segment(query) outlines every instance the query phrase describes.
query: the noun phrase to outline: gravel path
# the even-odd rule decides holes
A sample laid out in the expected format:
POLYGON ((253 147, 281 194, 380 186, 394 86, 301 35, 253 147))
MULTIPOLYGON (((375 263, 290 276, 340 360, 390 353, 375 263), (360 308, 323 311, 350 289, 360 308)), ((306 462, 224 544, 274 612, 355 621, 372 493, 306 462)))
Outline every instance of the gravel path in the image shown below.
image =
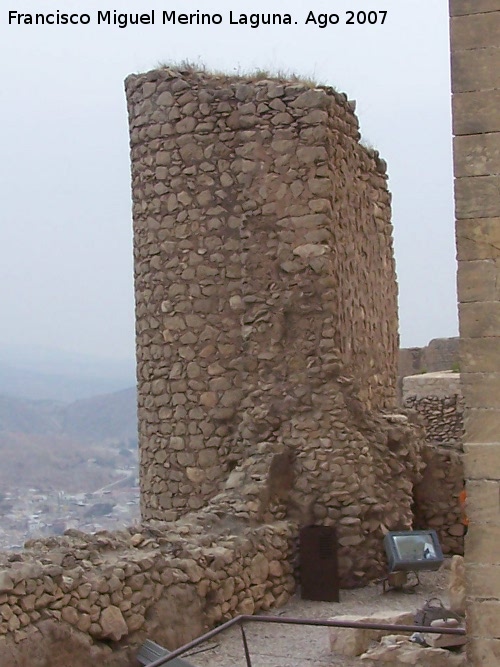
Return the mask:
MULTIPOLYGON (((251 659, 252 667, 345 667, 359 667, 366 663, 331 653, 329 649, 328 628, 287 625, 262 624, 252 623, 245 627, 251 659)), ((413 611, 422 606, 427 599, 436 595, 447 605, 446 593, 448 574, 446 565, 438 572, 420 573, 421 583, 413 594, 391 591, 383 594, 381 585, 372 585, 365 588, 351 591, 341 591, 340 603, 302 601, 297 595, 279 610, 273 610, 272 615, 318 619, 326 619, 343 614, 356 614, 367 615, 382 611, 413 611)), ((233 627, 198 649, 203 651, 188 657, 195 667, 246 667, 240 627, 233 627)))

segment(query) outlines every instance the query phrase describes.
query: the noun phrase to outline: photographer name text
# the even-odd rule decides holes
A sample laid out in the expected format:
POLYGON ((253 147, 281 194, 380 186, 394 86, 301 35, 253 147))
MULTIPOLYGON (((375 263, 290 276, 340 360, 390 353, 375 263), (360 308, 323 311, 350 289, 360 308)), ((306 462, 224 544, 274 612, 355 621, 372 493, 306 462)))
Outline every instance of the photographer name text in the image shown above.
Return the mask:
POLYGON ((383 25, 388 19, 388 11, 348 11, 336 13, 324 13, 306 10, 301 18, 296 18, 288 13, 245 13, 230 11, 226 14, 218 13, 207 13, 199 10, 189 13, 181 13, 174 10, 152 10, 142 13, 122 13, 115 10, 98 11, 94 13, 69 13, 58 10, 50 13, 25 13, 14 10, 8 10, 8 24, 22 26, 40 25, 45 26, 63 26, 96 24, 116 27, 122 29, 140 25, 201 26, 217 26, 221 25, 244 26, 256 29, 266 26, 283 26, 304 25, 322 29, 338 25, 383 25))

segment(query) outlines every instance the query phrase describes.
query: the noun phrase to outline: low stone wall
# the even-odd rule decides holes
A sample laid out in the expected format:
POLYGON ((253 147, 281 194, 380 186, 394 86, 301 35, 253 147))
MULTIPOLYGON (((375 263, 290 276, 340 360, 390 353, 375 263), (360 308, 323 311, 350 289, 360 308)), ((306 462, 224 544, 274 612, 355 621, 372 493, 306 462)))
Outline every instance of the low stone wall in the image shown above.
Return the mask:
POLYGON ((460 374, 452 371, 426 373, 403 378, 403 400, 405 408, 413 409, 419 414, 423 421, 426 441, 430 443, 461 446, 463 435, 463 402, 460 381, 460 374))
POLYGON ((294 590, 293 567, 291 563, 292 533, 290 526, 284 522, 255 529, 244 529, 235 522, 231 526, 213 516, 212 533, 206 533, 210 518, 206 517, 203 526, 195 520, 111 534, 104 533, 91 536, 71 530, 65 537, 30 542, 23 554, 1 555, 0 560, 0 666, 5 667, 21 667, 25 665, 60 667, 86 667, 98 661, 107 665, 131 665, 135 648, 148 636, 173 649, 199 635, 220 621, 241 613, 249 613, 283 604, 294 590))
POLYGON ((449 372, 429 373, 403 378, 403 401, 405 406, 418 414, 425 431, 426 445, 423 450, 423 458, 426 466, 422 479, 415 487, 414 528, 433 528, 438 532, 444 554, 463 554, 464 547, 462 515, 458 494, 464 489, 463 450, 462 444, 463 430, 463 404, 459 373, 449 372))
POLYGON ((424 347, 404 348, 399 348, 398 363, 397 396, 401 405, 402 395, 403 378, 421 373, 430 373, 451 370, 458 370, 459 362, 459 337, 453 337, 451 338, 439 338, 431 340, 428 345, 424 347))

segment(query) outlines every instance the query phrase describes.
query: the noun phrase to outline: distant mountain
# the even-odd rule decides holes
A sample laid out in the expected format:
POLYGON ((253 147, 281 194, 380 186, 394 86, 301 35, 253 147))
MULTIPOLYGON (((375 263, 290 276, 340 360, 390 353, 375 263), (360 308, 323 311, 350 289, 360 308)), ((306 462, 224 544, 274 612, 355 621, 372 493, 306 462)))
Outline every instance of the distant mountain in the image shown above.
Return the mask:
POLYGON ((102 447, 91 445, 83 447, 81 443, 64 436, 18 433, 20 432, 0 432, 0 487, 2 491, 15 489, 62 489, 75 492, 88 492, 110 482, 110 473, 116 466, 116 450, 111 448, 104 451, 102 447), (99 457, 99 465, 93 462, 99 457))
POLYGON ((84 378, 80 376, 47 374, 22 369, 6 365, 0 363, 0 393, 23 398, 34 399, 41 399, 55 401, 74 400, 86 398, 99 394, 111 392, 134 382, 133 376, 117 378, 91 377, 84 378))
POLYGON ((125 375, 134 374, 135 364, 133 352, 130 357, 119 359, 86 354, 38 346, 29 347, 11 344, 0 344, 0 362, 6 363, 10 365, 43 373, 60 375, 67 373, 77 377, 110 376, 117 377, 125 375))
POLYGON ((51 401, 34 401, 10 396, 0 395, 0 433, 5 432, 21 433, 27 435, 57 435, 61 434, 62 430, 61 424, 62 404, 51 401))
POLYGON ((44 349, 30 350, 0 346, 0 488, 91 490, 113 482, 120 469, 134 469, 137 458, 137 431, 135 373, 134 363, 130 360, 120 361, 93 358, 44 349))
POLYGON ((120 391, 66 404, 53 401, 37 401, 10 396, 0 395, 0 433, 17 433, 48 436, 66 437, 72 440, 100 442, 104 440, 122 441, 137 440, 136 391, 134 387, 120 391))
POLYGON ((75 490, 82 491, 91 490, 112 482, 115 470, 136 461, 137 445, 136 389, 128 389, 66 404, 54 401, 37 401, 9 396, 0 396, 0 490, 13 487, 75 490))
POLYGON ((63 416, 63 431, 69 435, 87 439, 106 439, 110 438, 123 440, 137 437, 137 415, 136 392, 135 388, 129 388, 121 391, 77 401, 65 407, 62 412, 63 416))
POLYGON ((38 400, 63 401, 67 402, 112 392, 135 384, 135 367, 133 359, 120 360, 104 359, 43 348, 26 349, 15 346, 0 346, 0 394, 38 400))

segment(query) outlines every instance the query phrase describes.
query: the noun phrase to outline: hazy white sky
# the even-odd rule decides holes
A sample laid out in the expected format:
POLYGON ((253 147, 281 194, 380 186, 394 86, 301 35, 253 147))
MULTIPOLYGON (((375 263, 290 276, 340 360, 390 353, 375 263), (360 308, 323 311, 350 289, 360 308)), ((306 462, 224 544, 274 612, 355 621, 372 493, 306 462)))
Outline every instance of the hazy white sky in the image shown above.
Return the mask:
POLYGON ((315 77, 355 98, 363 136, 387 159, 393 202, 393 217, 400 300, 401 346, 424 345, 430 338, 457 335, 447 0, 276 0, 240 2, 225 0, 121 1, 118 5, 102 0, 21 0, 3 4, 0 14, 0 43, 4 64, 0 94, 0 123, 2 212, 0 222, 0 344, 42 345, 114 358, 131 357, 134 353, 132 238, 128 132, 123 80, 129 73, 152 69, 160 62, 188 59, 233 73, 259 68, 287 70, 315 77), (68 12, 90 14, 90 25, 9 25, 9 9, 26 13, 68 12), (229 11, 250 13, 289 12, 297 24, 257 28, 229 24, 229 11), (162 25, 162 10, 193 11, 199 10, 224 16, 220 26, 162 25), (120 27, 97 23, 98 13, 116 9, 125 13, 156 11, 156 25, 120 27), (388 11, 384 25, 345 25, 349 10, 388 11), (324 29, 303 22, 309 13, 339 12, 340 22, 324 29))

